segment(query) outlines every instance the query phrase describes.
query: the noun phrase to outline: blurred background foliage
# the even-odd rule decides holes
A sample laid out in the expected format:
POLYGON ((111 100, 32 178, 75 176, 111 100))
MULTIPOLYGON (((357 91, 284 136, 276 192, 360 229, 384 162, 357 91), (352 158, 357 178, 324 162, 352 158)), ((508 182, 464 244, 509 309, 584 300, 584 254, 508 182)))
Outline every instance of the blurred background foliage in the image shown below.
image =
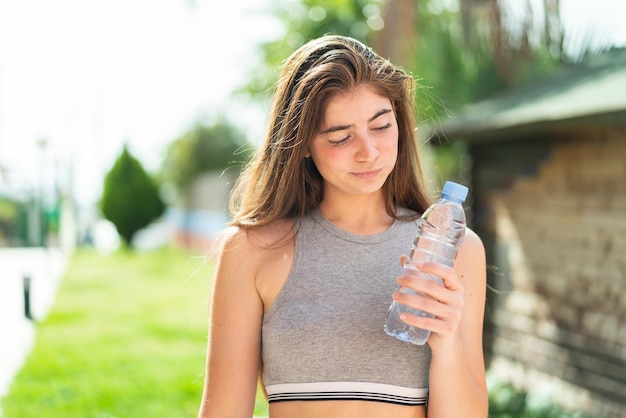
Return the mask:
POLYGON ((25 245, 27 232, 26 217, 26 206, 19 201, 8 197, 0 196, 0 246, 5 245, 7 246, 12 245, 21 246, 25 245))
POLYGON ((224 117, 220 117, 211 122, 198 121, 188 130, 170 144, 165 155, 158 177, 163 184, 171 186, 175 195, 173 199, 182 202, 183 207, 188 207, 191 187, 196 179, 204 173, 232 169, 239 171, 251 155, 253 149, 246 140, 242 132, 224 117))
MULTIPOLYGON (((566 35, 561 24, 559 0, 544 0, 542 10, 534 10, 528 1, 516 3, 523 4, 522 10, 514 10, 510 2, 501 0, 322 0, 281 0, 272 3, 267 13, 274 15, 284 26, 284 37, 261 44, 261 62, 250 72, 250 81, 244 90, 254 97, 271 95, 271 87, 276 81, 280 64, 294 50, 309 40, 330 33, 351 36, 368 43, 380 54, 409 71, 448 108, 455 109, 466 103, 486 98, 553 71, 561 65, 580 61, 591 52, 585 43, 572 56, 565 53, 566 35), (542 20, 544 27, 537 27, 542 20)), ((442 105, 431 110, 438 115, 445 109, 442 105)))

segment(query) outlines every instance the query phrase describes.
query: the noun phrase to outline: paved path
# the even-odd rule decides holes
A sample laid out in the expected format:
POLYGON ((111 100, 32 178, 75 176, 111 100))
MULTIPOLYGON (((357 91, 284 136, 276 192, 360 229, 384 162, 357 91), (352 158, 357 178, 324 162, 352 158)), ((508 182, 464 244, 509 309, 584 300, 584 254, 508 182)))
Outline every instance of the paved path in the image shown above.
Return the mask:
POLYGON ((32 316, 36 322, 44 319, 53 303, 60 280, 65 268, 66 258, 59 248, 0 248, 0 399, 7 394, 12 379, 22 366, 33 345, 35 334, 35 328, 33 322, 25 318, 23 277, 27 276, 31 277, 30 303, 32 316))

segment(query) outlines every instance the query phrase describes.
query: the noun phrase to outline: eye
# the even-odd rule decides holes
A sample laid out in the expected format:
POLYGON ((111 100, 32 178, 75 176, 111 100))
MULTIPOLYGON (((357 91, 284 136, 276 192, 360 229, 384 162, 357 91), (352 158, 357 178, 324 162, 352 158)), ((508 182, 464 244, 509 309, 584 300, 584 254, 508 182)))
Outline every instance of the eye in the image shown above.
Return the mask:
POLYGON ((383 131, 391 127, 391 123, 388 123, 382 126, 373 128, 374 131, 383 131))
POLYGON ((329 144, 333 146, 338 146, 343 144, 347 142, 350 138, 350 136, 348 136, 344 138, 339 140, 328 140, 329 144))

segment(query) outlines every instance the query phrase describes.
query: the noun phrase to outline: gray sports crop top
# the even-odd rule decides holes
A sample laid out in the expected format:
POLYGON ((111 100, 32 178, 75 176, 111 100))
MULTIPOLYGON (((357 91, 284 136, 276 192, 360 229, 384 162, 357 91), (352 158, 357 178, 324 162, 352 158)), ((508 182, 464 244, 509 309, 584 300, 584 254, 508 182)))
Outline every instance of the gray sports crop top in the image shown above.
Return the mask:
POLYGON ((401 273, 400 256, 410 250, 417 223, 395 221, 389 229, 379 234, 370 236, 353 235, 338 228, 323 217, 319 211, 314 211, 296 225, 295 257, 289 276, 274 302, 263 318, 262 335, 263 380, 270 402, 297 400, 365 400, 411 405, 425 405, 428 394, 428 377, 431 353, 428 345, 418 346, 395 339, 382 330, 392 293, 397 289, 396 277, 401 273))

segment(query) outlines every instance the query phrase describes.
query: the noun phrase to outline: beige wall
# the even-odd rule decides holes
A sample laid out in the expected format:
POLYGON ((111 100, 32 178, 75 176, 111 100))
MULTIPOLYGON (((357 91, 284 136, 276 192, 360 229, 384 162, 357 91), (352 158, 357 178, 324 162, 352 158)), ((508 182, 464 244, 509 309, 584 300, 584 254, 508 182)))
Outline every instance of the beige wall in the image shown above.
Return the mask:
POLYGON ((497 303, 490 307, 493 325, 490 370, 501 378, 531 391, 542 387, 552 395, 556 401, 576 410, 592 412, 594 417, 626 417, 626 130, 621 127, 601 130, 580 130, 557 142, 537 172, 517 179, 509 190, 488 192, 489 224, 494 234, 497 259, 503 261, 496 272, 497 303))

